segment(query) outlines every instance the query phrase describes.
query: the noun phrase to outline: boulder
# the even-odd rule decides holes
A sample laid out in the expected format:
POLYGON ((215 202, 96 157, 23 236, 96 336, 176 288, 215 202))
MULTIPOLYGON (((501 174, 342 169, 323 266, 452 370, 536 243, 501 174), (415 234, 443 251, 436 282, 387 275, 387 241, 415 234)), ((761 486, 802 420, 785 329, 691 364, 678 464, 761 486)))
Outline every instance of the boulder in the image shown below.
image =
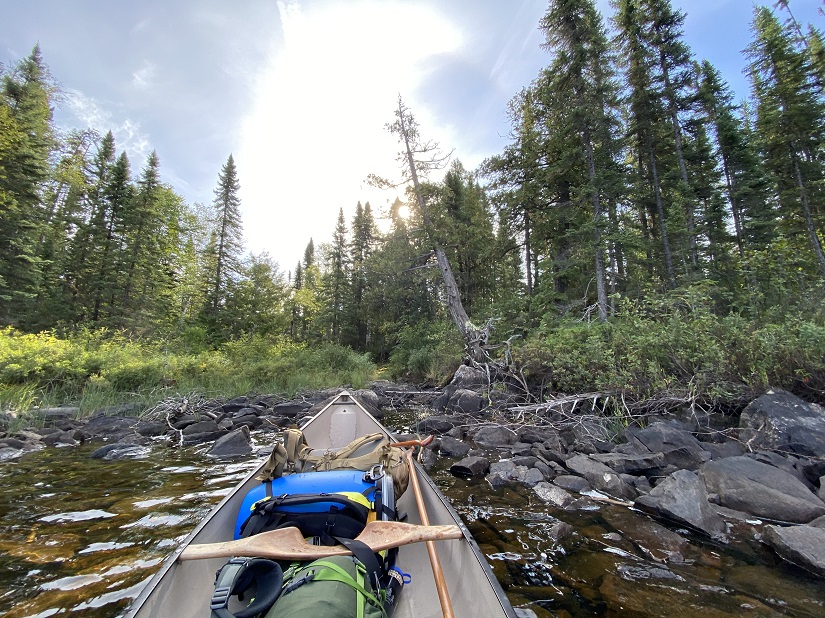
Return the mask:
POLYGON ((722 538, 726 531, 726 526, 722 518, 717 515, 709 503, 707 490, 697 475, 691 471, 679 470, 660 483, 647 494, 638 498, 635 503, 636 507, 647 512, 681 523, 715 538, 722 538))
POLYGON ((511 430, 505 427, 497 425, 490 425, 482 427, 476 431, 473 437, 475 444, 481 448, 492 448, 509 446, 515 443, 516 439, 515 433, 511 430))
POLYGON ((295 418, 311 407, 311 404, 303 402, 288 402, 277 404, 272 407, 271 411, 273 415, 289 418, 295 418))
POLYGON ((450 397, 446 406, 447 411, 471 414, 478 413, 484 406, 484 398, 478 393, 468 389, 457 389, 450 397))
POLYGON ((550 440, 551 445, 561 444, 561 440, 558 431, 550 427, 541 427, 528 425, 519 429, 517 433, 517 441, 531 444, 538 443, 545 443, 550 440))
POLYGON ((604 464, 594 460, 586 455, 576 455, 565 462, 565 466, 571 471, 585 478, 590 484, 592 488, 601 491, 618 498, 631 499, 635 498, 636 494, 635 490, 624 482, 616 472, 604 464))
POLYGON ((418 423, 419 431, 425 434, 427 433, 442 434, 446 433, 458 425, 462 424, 461 418, 453 416, 431 416, 421 419, 418 423))
POLYGON ((183 435, 186 436, 196 434, 212 432, 218 431, 220 429, 217 423, 211 420, 204 421, 200 421, 186 426, 183 430, 183 435))
POLYGON ((589 482, 585 479, 579 476, 569 475, 565 474, 556 476, 553 480, 553 484, 557 486, 570 491, 574 491, 578 493, 592 489, 589 482))
POLYGON ((702 468, 700 474, 709 492, 717 494, 721 505, 736 510, 744 511, 763 518, 796 523, 806 523, 825 513, 825 504, 818 498, 797 478, 787 472, 745 456, 739 456, 706 463, 702 468))
POLYGON ((741 414, 739 437, 750 449, 762 448, 789 451, 805 456, 820 457, 825 455, 825 408, 819 405, 807 402, 785 391, 778 390, 769 392, 750 403, 741 414))
POLYGON ((818 575, 825 577, 825 529, 806 525, 784 527, 769 525, 764 527, 763 536, 765 542, 775 550, 780 557, 818 575))
POLYGON ((463 457, 468 454, 470 447, 463 441, 448 436, 444 436, 439 439, 437 449, 442 456, 451 457, 463 457))
POLYGON ((447 388, 455 392, 456 390, 463 389, 473 390, 488 387, 489 381, 486 371, 481 369, 466 365, 461 365, 456 371, 452 379, 447 388))
POLYGON ((456 476, 464 478, 479 477, 483 477, 490 469, 490 461, 483 457, 467 457, 456 463, 450 467, 450 473, 456 476))
POLYGON ((559 508, 564 508, 574 501, 576 498, 560 487, 546 482, 538 482, 533 489, 540 499, 545 502, 559 508))
POLYGON ((129 459, 145 459, 149 457, 151 451, 150 447, 144 445, 130 444, 117 444, 115 449, 110 450, 103 458, 104 460, 111 461, 129 459))
POLYGON ((119 437, 133 433, 139 422, 136 418, 113 417, 111 416, 97 415, 90 418, 85 424, 82 430, 85 435, 91 438, 101 438, 110 439, 115 436, 119 437))
POLYGON ((142 436, 154 437, 164 435, 168 429, 168 425, 164 423, 152 421, 140 421, 135 429, 138 434, 142 436))
POLYGON ((624 473, 637 475, 644 474, 655 474, 661 470, 666 466, 664 455, 660 453, 635 454, 635 455, 614 452, 610 453, 602 453, 590 455, 590 458, 606 465, 618 473, 624 473))
POLYGON ((629 441, 641 444, 653 453, 662 452, 668 463, 678 468, 695 470, 703 463, 711 458, 711 453, 706 450, 703 444, 688 431, 678 425, 665 422, 659 422, 642 429, 630 427, 625 431, 625 436, 629 441))
POLYGON ((15 459, 21 456, 25 452, 21 449, 17 449, 12 447, 4 446, 0 446, 0 462, 15 459))
POLYGON ((217 458, 230 458, 244 456, 252 452, 252 447, 250 438, 249 427, 243 426, 219 438, 206 454, 208 457, 217 458))

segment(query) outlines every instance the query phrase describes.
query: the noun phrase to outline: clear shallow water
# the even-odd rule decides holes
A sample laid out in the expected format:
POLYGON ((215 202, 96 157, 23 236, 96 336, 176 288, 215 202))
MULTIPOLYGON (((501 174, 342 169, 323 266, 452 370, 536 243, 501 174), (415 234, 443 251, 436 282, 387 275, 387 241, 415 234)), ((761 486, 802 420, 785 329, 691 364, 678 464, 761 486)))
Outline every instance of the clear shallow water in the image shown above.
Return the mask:
MULTIPOLYGON (((485 482, 454 478, 441 466, 430 472, 473 533, 514 605, 532 609, 539 616, 782 616, 825 617, 825 583, 779 561, 755 538, 760 530, 742 523, 738 542, 719 546, 624 507, 583 500, 573 512, 548 508, 528 489, 515 487, 493 492, 485 482)), ((94 447, 46 449, 0 465, 0 615, 16 618, 121 616, 166 556, 195 525, 258 462, 254 457, 230 463, 207 460, 202 448, 175 450, 158 445, 147 459, 112 462, 88 459, 94 447)))

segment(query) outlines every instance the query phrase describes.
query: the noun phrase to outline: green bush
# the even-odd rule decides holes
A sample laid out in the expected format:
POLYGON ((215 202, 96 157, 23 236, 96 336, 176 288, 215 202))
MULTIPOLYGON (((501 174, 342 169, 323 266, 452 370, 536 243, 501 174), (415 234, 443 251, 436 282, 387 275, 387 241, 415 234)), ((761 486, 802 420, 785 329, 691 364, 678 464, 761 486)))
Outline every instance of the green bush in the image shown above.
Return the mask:
POLYGON ((450 377, 462 360, 463 346, 461 338, 455 325, 450 322, 439 321, 437 322, 422 322, 406 327, 399 333, 398 344, 391 353, 388 369, 391 376, 397 379, 404 379, 419 382, 428 382, 439 383, 450 377))

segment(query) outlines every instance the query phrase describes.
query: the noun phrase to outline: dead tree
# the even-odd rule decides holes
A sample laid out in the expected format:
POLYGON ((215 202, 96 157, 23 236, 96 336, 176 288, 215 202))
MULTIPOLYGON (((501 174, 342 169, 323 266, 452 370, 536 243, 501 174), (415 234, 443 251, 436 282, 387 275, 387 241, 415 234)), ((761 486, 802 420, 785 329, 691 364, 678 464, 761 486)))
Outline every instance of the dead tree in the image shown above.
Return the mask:
MULTIPOLYGON (((442 155, 437 144, 431 141, 421 142, 416 120, 399 95, 395 122, 387 125, 387 129, 398 137, 404 148, 399 154, 399 161, 403 164, 402 181, 396 184, 373 175, 368 179, 372 184, 385 188, 394 187, 411 183, 414 194, 426 228, 430 231, 434 229, 420 185, 419 172, 425 175, 430 170, 441 169, 445 166, 451 154, 442 155)), ((429 236, 445 288, 447 310, 463 337, 467 357, 474 364, 486 362, 489 358, 484 347, 488 341, 491 322, 480 328, 475 326, 470 320, 461 300, 459 289, 445 251, 431 232, 429 236)))

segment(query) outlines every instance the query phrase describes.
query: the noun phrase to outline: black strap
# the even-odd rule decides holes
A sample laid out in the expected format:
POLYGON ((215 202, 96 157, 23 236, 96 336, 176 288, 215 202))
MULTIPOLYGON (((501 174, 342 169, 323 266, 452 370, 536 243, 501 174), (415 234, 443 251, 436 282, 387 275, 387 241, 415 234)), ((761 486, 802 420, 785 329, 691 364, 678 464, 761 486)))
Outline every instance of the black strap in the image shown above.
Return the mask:
POLYGON ((379 558, 368 545, 360 541, 342 537, 335 537, 336 540, 350 550, 355 557, 364 565, 369 579, 375 591, 379 591, 382 570, 379 558))

